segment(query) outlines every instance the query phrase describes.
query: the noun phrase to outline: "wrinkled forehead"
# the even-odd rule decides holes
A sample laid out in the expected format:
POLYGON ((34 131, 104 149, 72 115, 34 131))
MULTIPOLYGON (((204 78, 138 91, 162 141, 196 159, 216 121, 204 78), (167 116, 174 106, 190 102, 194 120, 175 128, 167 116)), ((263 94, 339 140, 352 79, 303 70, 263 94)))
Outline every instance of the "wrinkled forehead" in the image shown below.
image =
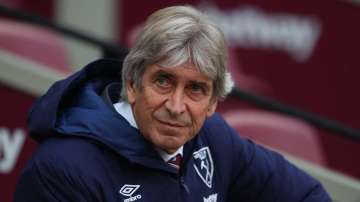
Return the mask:
POLYGON ((201 76, 202 79, 205 80, 209 81, 214 82, 215 80, 214 76, 207 71, 204 71, 203 68, 200 67, 195 64, 188 61, 184 62, 186 63, 173 64, 170 62, 160 62, 156 64, 159 68, 166 69, 173 69, 176 71, 178 68, 180 71, 189 70, 194 74, 198 75, 196 76, 201 76))
POLYGON ((174 64, 167 62, 160 62, 156 64, 155 65, 162 69, 191 69, 195 71, 204 74, 199 70, 201 69, 192 63, 188 62, 178 64, 174 64))
POLYGON ((216 71, 215 67, 207 62, 206 62, 199 56, 196 58, 192 57, 192 55, 188 53, 183 53, 179 52, 178 54, 169 54, 161 60, 156 63, 159 67, 166 68, 178 68, 193 69, 200 73, 201 74, 207 77, 211 80, 215 80, 216 76, 216 71))
POLYGON ((199 69, 195 66, 191 64, 185 64, 177 66, 161 66, 156 64, 154 65, 149 66, 146 75, 148 77, 165 76, 177 82, 191 83, 194 84, 196 83, 206 85, 210 90, 213 86, 213 80, 206 75, 199 71, 199 69))

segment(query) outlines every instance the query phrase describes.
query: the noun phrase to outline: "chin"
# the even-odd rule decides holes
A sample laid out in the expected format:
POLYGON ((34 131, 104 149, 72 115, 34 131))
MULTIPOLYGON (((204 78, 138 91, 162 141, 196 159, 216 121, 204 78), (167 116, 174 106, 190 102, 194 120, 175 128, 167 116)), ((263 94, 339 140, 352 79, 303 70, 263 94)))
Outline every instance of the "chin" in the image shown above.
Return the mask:
POLYGON ((166 151, 173 151, 170 153, 174 152, 186 143, 186 141, 182 140, 177 137, 169 136, 171 137, 167 136, 169 137, 164 137, 159 141, 158 142, 157 146, 166 151))

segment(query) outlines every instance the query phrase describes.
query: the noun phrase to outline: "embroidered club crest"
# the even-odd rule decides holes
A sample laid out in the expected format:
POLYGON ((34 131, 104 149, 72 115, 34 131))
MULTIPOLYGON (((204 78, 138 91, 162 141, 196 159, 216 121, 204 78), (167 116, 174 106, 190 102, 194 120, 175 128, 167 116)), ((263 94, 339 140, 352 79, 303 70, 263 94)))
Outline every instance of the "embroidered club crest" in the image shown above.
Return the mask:
POLYGON ((204 183, 210 188, 212 187, 212 182, 214 170, 214 166, 212 158, 209 147, 204 147, 193 153, 194 163, 194 167, 197 173, 204 183))

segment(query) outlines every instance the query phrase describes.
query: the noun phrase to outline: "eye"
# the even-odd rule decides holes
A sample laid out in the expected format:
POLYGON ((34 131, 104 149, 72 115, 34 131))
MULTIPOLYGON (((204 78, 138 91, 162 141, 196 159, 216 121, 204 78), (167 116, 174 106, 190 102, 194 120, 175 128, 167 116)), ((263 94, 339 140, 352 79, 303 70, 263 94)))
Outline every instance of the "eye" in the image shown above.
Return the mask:
POLYGON ((170 84, 170 79, 167 77, 163 75, 160 75, 156 77, 155 81, 156 85, 162 88, 166 88, 170 87, 171 83, 170 84))
POLYGON ((203 87, 197 84, 191 84, 190 87, 192 93, 204 93, 204 91, 203 87))
POLYGON ((207 96, 208 92, 207 94, 207 90, 203 85, 196 83, 192 83, 188 86, 187 90, 190 97, 194 100, 200 100, 207 96))

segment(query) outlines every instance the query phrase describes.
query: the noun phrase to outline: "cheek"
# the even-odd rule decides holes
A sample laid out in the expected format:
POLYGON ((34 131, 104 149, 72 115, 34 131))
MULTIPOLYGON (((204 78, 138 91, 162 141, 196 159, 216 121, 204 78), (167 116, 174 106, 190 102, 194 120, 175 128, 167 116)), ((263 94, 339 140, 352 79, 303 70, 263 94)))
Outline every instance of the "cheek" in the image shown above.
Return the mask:
POLYGON ((151 113, 157 108, 161 105, 163 98, 159 95, 154 93, 152 90, 144 88, 144 89, 141 94, 138 98, 138 108, 141 109, 139 112, 141 116, 144 113, 151 113))
POLYGON ((163 102, 166 98, 165 99, 164 95, 157 93, 153 88, 149 87, 144 87, 144 89, 142 93, 142 98, 145 103, 149 106, 154 107, 158 105, 163 102))
POLYGON ((197 105, 195 106, 190 108, 190 115, 192 119, 192 133, 193 133, 197 134, 201 127, 202 127, 205 120, 207 116, 207 112, 208 112, 207 108, 202 107, 205 105, 197 105))
POLYGON ((136 103, 135 104, 135 108, 136 114, 139 120, 138 119, 139 123, 138 126, 147 131, 152 130, 154 130, 154 126, 153 121, 154 123, 153 117, 153 113, 160 107, 161 107, 162 100, 163 100, 161 96, 153 94, 149 89, 144 89, 142 93, 138 98, 136 103))

